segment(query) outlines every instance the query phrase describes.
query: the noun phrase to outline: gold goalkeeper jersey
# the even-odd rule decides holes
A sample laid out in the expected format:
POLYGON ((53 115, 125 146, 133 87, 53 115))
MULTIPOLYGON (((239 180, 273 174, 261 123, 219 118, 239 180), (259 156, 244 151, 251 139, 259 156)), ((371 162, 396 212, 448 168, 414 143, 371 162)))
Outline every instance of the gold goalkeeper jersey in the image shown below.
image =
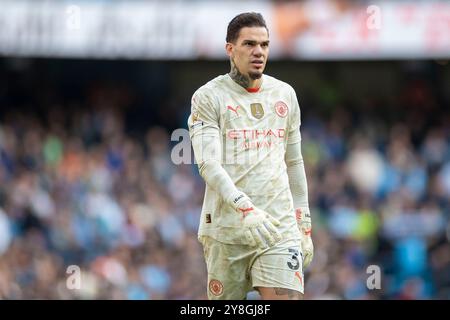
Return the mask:
MULTIPOLYGON (((255 206, 266 211, 281 222, 279 229, 284 238, 300 238, 290 189, 285 160, 286 145, 299 142, 301 138, 300 133, 300 110, 295 92, 289 84, 263 74, 261 87, 257 90, 246 90, 235 82, 226 74, 217 77, 198 89, 192 97, 191 115, 188 120, 190 138, 207 137, 215 136, 214 143, 219 144, 217 158, 238 189, 248 195, 255 206)), ((206 235, 224 243, 232 243, 247 244, 242 232, 242 216, 215 190, 206 183, 206 187, 199 228, 199 236, 206 235)))

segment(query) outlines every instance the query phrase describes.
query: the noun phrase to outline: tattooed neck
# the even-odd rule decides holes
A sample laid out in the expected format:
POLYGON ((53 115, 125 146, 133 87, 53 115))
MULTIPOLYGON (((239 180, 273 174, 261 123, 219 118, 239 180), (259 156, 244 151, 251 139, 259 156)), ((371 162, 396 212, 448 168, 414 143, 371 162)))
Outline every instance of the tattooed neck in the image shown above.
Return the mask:
POLYGON ((232 59, 231 62, 231 70, 229 74, 232 79, 238 84, 242 86, 242 87, 246 89, 250 87, 250 79, 249 77, 242 74, 240 73, 232 59))

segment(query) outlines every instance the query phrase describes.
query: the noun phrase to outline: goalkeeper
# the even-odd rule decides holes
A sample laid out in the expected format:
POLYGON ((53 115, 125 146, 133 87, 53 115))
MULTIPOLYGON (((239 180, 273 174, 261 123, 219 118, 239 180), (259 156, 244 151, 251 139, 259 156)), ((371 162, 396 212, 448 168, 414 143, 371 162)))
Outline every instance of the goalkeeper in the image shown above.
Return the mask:
POLYGON ((313 256, 313 246, 311 238, 311 220, 308 203, 307 183, 301 151, 300 110, 295 91, 287 84, 263 73, 269 53, 269 34, 263 17, 256 13, 243 13, 232 19, 228 26, 225 49, 230 59, 231 73, 216 77, 193 93, 191 112, 188 123, 194 153, 200 174, 206 182, 206 187, 199 229, 199 240, 203 246, 208 274, 208 299, 245 299, 248 292, 256 288, 263 299, 302 299, 304 290, 303 270, 310 264, 313 256))

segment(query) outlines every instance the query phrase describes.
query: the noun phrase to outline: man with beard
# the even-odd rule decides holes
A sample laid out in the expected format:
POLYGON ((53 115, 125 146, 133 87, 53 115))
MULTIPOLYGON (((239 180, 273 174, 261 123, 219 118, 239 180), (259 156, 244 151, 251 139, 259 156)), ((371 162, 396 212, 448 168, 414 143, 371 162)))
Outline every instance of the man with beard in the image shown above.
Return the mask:
POLYGON ((263 73, 269 53, 269 32, 263 17, 257 13, 243 13, 232 19, 228 26, 225 50, 230 59, 231 70, 228 74, 218 76, 201 87, 193 94, 191 112, 188 123, 193 148, 200 174, 206 182, 206 187, 198 236, 203 246, 208 273, 208 299, 245 299, 248 292, 255 288, 263 299, 302 299, 304 290, 303 270, 310 264, 313 256, 313 244, 311 238, 311 220, 308 203, 307 183, 301 150, 300 119, 300 110, 295 91, 290 85, 263 73))

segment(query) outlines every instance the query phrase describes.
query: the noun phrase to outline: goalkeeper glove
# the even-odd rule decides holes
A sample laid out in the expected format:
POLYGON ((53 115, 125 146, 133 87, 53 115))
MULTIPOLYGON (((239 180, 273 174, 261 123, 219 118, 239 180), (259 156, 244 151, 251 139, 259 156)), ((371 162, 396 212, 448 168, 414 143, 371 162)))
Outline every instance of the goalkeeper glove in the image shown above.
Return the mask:
POLYGON ((311 218, 310 213, 308 208, 296 208, 296 216, 298 227, 300 231, 301 237, 301 243, 303 259, 303 269, 306 269, 310 264, 313 258, 314 252, 314 248, 311 236, 312 228, 311 218))
POLYGON ((274 245, 282 239, 281 235, 276 226, 280 226, 280 222, 268 213, 254 206, 250 199, 245 194, 241 194, 236 199, 235 203, 237 211, 242 215, 243 219, 244 235, 251 246, 257 246, 263 249, 274 245))

